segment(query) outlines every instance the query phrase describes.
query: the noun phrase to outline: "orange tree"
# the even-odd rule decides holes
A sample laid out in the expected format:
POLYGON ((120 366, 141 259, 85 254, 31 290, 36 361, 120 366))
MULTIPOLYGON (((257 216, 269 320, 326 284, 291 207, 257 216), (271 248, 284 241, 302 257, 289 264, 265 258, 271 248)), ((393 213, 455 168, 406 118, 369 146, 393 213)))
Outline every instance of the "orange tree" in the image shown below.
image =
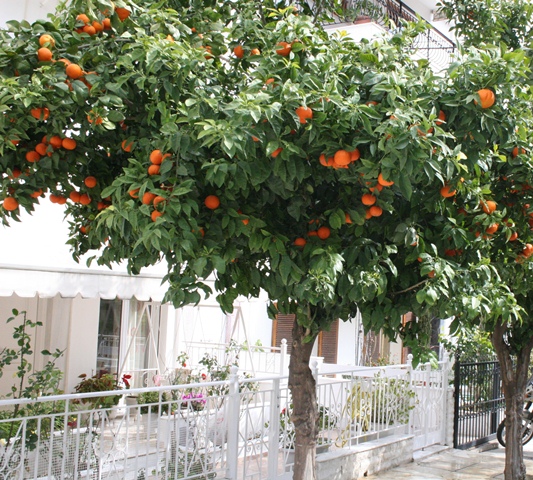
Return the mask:
POLYGON ((76 0, 45 22, 9 24, 9 32, 2 32, 0 55, 0 155, 2 219, 17 219, 20 209, 32 210, 42 196, 65 206, 72 219, 70 243, 76 257, 94 249, 96 262, 109 265, 125 259, 132 273, 162 260, 168 263, 169 301, 178 306, 197 302, 211 291, 203 280, 214 274, 217 298, 223 310, 230 313, 237 295, 256 296, 264 289, 272 300, 269 313, 295 313, 289 382, 293 397, 296 452, 294 479, 315 479, 316 390, 308 364, 315 337, 335 319, 349 320, 359 307, 367 328, 382 329, 391 336, 398 333, 419 354, 424 330, 417 321, 402 326, 401 315, 411 310, 422 317, 430 310, 468 320, 482 312, 486 322, 519 318, 520 310, 506 282, 524 278, 530 265, 522 251, 530 238, 526 203, 504 204, 504 191, 525 201, 529 191, 511 184, 530 184, 529 156, 512 154, 514 146, 527 150, 527 116, 521 114, 530 99, 520 86, 525 80, 525 56, 488 47, 453 65, 446 76, 435 76, 425 61, 411 61, 410 39, 423 27, 411 25, 387 39, 357 43, 341 33, 330 36, 301 12, 264 2, 200 2, 180 0, 121 2, 76 0), (487 252, 500 252, 501 261, 512 268, 499 273, 487 252), (481 200, 497 200, 499 208, 485 214, 481 200), (508 241, 518 228, 520 239, 508 241))

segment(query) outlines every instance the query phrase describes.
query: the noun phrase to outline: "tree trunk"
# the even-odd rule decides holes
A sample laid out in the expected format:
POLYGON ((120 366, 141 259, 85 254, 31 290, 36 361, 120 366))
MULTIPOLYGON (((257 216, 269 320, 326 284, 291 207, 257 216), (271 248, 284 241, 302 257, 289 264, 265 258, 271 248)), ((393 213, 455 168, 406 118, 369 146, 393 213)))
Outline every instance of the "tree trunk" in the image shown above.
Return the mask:
POLYGON ((318 431, 318 411, 316 391, 316 383, 309 366, 310 357, 316 337, 305 344, 304 339, 307 333, 305 328, 300 326, 295 318, 292 333, 292 347, 289 368, 289 387, 293 401, 292 421, 295 429, 295 460, 293 472, 293 480, 316 480, 316 466, 315 462, 316 450, 316 442, 318 431))
POLYGON ((522 416, 524 405, 524 395, 528 377, 529 360, 532 347, 531 340, 512 356, 506 340, 507 326, 500 321, 496 326, 492 336, 492 340, 500 365, 503 391, 505 399, 505 425, 506 431, 505 438, 506 448, 504 476, 504 480, 526 480, 526 470, 523 458, 522 431, 522 416), (513 364, 513 356, 515 357, 515 364, 513 364))

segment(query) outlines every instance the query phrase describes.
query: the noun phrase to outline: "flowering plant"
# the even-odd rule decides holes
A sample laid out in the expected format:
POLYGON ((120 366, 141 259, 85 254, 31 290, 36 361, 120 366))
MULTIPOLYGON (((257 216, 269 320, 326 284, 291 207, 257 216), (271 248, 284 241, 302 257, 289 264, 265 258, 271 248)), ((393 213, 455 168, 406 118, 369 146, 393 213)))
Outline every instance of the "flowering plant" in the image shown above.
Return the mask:
POLYGON ((205 394, 192 392, 182 395, 182 408, 190 408, 195 411, 203 410, 207 401, 205 394))
MULTIPOLYGON (((127 390, 130 386, 129 380, 131 379, 131 375, 127 374, 123 375, 120 382, 117 379, 117 375, 109 373, 105 371, 101 371, 89 378, 85 373, 80 375, 81 380, 75 387, 75 393, 102 392, 121 390, 124 386, 127 390)), ((108 396, 96 397, 84 400, 84 403, 93 403, 94 407, 105 408, 109 408, 117 404, 121 396, 115 395, 113 396, 108 396)))

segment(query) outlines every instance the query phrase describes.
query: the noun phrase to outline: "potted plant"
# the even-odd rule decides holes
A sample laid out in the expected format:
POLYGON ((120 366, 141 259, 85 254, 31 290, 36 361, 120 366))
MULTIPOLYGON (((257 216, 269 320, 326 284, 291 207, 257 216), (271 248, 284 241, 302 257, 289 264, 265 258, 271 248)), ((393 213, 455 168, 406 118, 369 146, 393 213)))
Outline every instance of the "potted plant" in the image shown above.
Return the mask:
MULTIPOLYGON (((132 375, 123 375, 121 381, 117 381, 117 375, 109 373, 105 371, 101 371, 90 377, 85 374, 80 374, 81 381, 75 387, 75 393, 107 392, 117 390, 122 390, 124 386, 129 389, 129 381, 132 375)), ((81 403, 90 404, 93 408, 104 409, 110 409, 118 404, 122 395, 109 395, 107 396, 95 397, 83 399, 81 403)))

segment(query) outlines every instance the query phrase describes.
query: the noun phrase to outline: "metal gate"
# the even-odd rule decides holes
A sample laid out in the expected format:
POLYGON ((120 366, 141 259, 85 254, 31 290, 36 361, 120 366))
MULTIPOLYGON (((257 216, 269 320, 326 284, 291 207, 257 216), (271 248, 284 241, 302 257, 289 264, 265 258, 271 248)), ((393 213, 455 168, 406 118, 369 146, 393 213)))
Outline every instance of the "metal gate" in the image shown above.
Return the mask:
POLYGON ((498 425, 503 418, 505 405, 500 380, 500 366, 497 360, 490 360, 477 362, 456 360, 454 370, 455 403, 454 424, 454 448, 465 449, 485 443, 494 438, 498 425))

